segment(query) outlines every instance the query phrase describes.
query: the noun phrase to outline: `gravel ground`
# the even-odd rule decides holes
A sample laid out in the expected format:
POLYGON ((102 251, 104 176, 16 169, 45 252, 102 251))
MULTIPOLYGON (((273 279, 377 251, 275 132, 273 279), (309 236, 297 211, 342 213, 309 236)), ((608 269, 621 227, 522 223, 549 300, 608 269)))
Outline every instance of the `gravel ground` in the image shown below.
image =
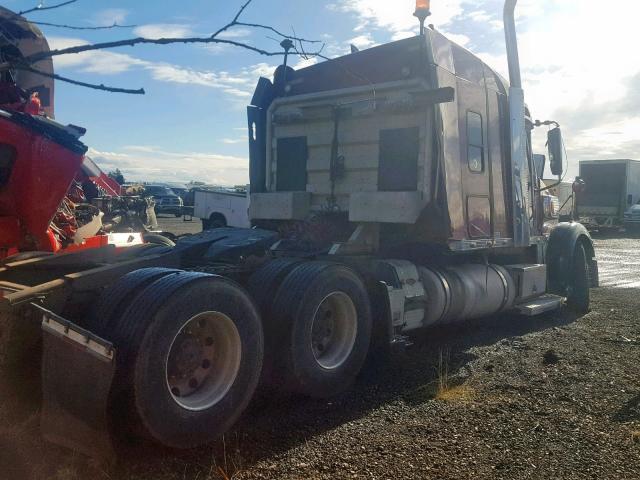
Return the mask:
POLYGON ((640 479, 640 325, 637 314, 640 304, 635 265, 640 265, 640 239, 597 239, 603 288, 592 291, 592 312, 579 318, 564 312, 531 319, 506 314, 455 330, 433 331, 385 365, 371 364, 351 391, 329 401, 274 397, 263 391, 237 426, 220 441, 210 446, 186 452, 174 452, 147 445, 128 445, 118 465, 100 469, 65 451, 43 443, 37 436, 37 420, 26 414, 16 417, 0 407, 0 421, 7 426, 4 439, 0 433, 0 462, 6 462, 0 478, 40 478, 76 479, 105 478, 129 480, 358 478, 511 479, 640 479), (35 452, 40 462, 31 461, 35 452))
POLYGON ((158 226, 160 230, 172 233, 175 235, 192 234, 202 232, 202 221, 198 218, 194 218, 188 221, 187 221, 182 217, 177 218, 172 215, 160 215, 162 216, 157 216, 158 226))

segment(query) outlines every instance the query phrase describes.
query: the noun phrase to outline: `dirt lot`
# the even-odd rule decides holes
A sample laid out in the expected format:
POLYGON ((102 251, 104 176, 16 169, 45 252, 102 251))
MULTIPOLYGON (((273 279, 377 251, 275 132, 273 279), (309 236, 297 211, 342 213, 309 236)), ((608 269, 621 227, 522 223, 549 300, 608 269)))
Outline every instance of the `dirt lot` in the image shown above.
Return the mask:
POLYGON ((187 219, 187 221, 182 217, 177 218, 172 215, 162 215, 157 217, 159 228, 164 231, 170 232, 176 235, 189 234, 197 233, 202 231, 202 223, 199 218, 187 219))
POLYGON ((506 315, 453 331, 432 331, 407 351, 393 357, 389 365, 370 366, 353 389, 332 401, 315 401, 299 398, 273 398, 265 392, 257 398, 236 428, 214 445, 187 452, 173 452, 142 444, 129 446, 118 464, 110 468, 93 466, 80 457, 40 441, 36 414, 13 414, 10 406, 0 407, 4 435, 0 433, 0 478, 117 479, 127 480, 356 478, 531 479, 640 479, 640 320, 640 281, 637 274, 640 263, 640 240, 598 239, 597 244, 603 287, 592 292, 592 312, 580 319, 566 312, 532 319, 506 315))

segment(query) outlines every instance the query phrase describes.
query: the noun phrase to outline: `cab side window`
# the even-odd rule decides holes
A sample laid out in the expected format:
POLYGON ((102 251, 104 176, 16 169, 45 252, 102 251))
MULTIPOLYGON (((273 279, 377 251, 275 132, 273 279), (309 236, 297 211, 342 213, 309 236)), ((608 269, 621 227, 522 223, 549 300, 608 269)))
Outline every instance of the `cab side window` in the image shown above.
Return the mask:
POLYGON ((472 111, 467 111, 467 123, 468 165, 471 172, 476 173, 484 173, 484 146, 483 123, 483 119, 481 115, 472 111))

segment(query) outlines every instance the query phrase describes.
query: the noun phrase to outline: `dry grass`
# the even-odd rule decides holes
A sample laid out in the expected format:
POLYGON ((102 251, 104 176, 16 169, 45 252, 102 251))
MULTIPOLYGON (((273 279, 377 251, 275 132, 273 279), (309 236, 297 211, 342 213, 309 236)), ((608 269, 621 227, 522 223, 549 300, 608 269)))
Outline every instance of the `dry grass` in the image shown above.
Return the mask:
POLYGON ((222 435, 222 441, 223 449, 221 462, 218 462, 214 456, 213 463, 210 469, 207 479, 235 480, 242 472, 244 461, 240 447, 240 440, 238 434, 236 433, 232 442, 233 445, 228 445, 226 436, 222 435))
POLYGON ((444 354, 440 349, 437 372, 438 373, 437 388, 434 397, 435 400, 450 402, 464 402, 471 401, 475 394, 474 389, 465 383, 458 383, 449 378, 449 357, 448 352, 444 354))
POLYGON ((470 401, 474 398, 475 394, 475 390, 471 387, 465 384, 461 384, 443 389, 439 389, 435 397, 436 400, 451 402, 466 402, 470 401))

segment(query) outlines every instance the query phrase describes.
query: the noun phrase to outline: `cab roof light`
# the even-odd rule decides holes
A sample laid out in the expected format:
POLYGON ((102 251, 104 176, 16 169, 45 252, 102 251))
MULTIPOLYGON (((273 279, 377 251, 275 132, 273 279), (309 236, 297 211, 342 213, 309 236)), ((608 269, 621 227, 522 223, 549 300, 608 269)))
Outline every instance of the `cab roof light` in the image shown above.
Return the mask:
POLYGON ((430 8, 430 0, 416 0, 416 9, 414 15, 419 19, 420 23, 420 35, 424 35, 424 24, 427 17, 431 15, 430 8))

